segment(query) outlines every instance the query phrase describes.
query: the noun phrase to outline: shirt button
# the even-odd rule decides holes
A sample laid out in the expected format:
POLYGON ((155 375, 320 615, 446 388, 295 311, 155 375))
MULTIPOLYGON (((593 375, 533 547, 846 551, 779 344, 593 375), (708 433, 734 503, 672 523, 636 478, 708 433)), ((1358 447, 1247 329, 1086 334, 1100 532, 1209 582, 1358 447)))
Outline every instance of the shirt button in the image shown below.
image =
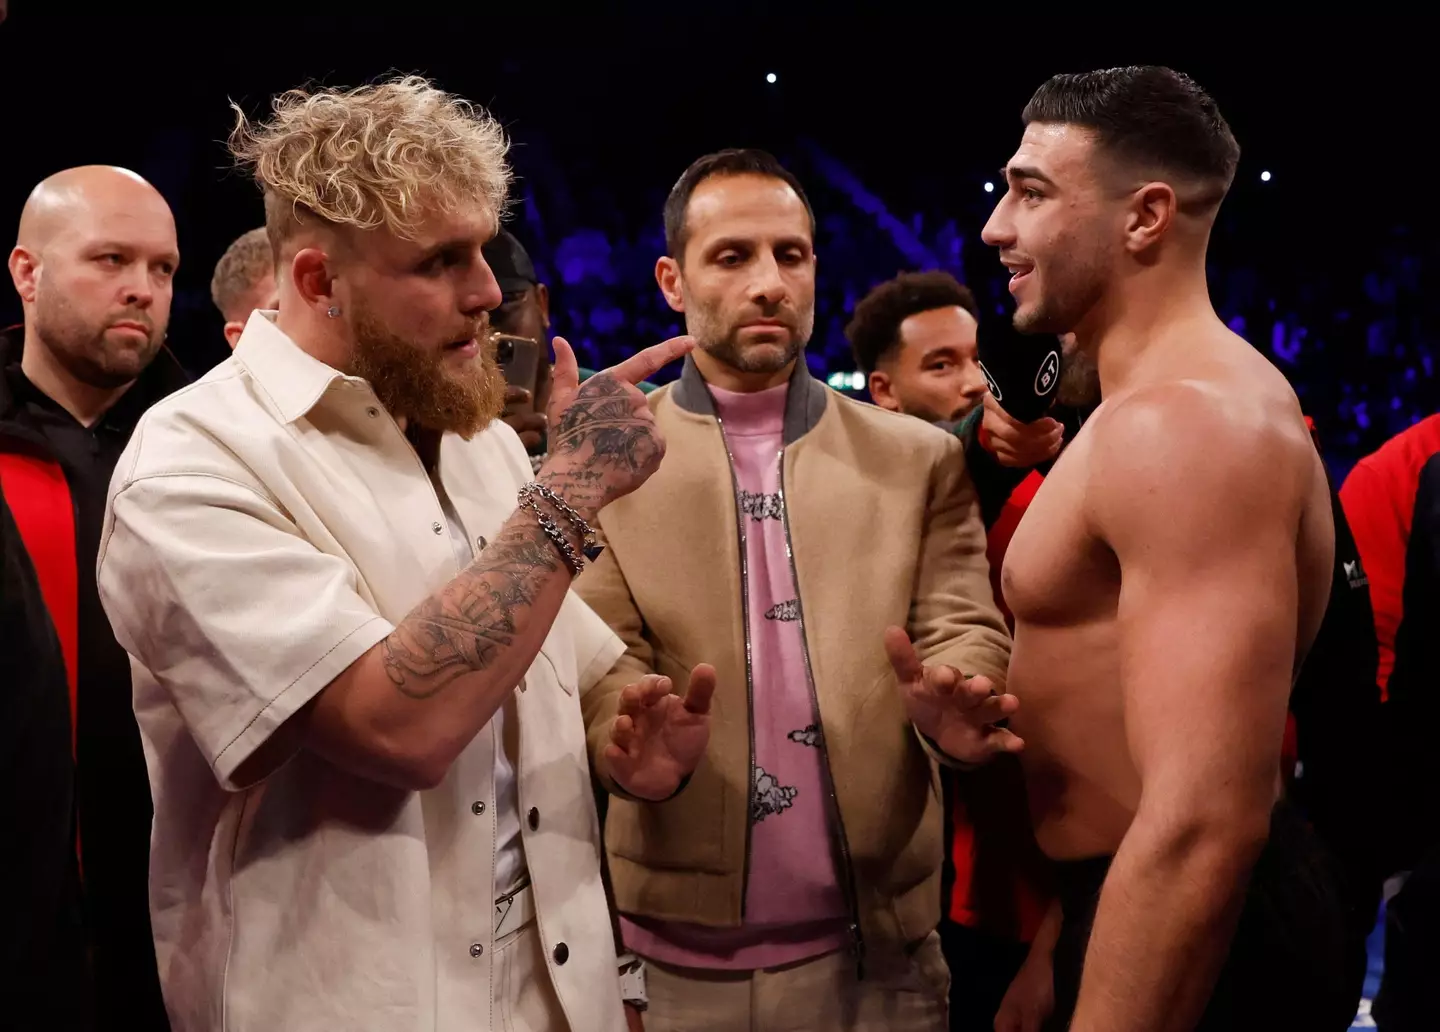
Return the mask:
POLYGON ((528 820, 529 826, 532 831, 538 829, 539 819, 539 812, 537 808, 531 808, 528 813, 528 820))
POLYGON ((486 808, 486 804, 482 801, 477 801, 472 804, 472 812, 476 815, 484 815, 486 808))
POLYGON ((372 418, 378 417, 379 411, 377 407, 371 406, 366 409, 366 411, 368 416, 372 418))
POLYGON ((470 955, 474 958, 478 958, 483 954, 484 948, 482 944, 477 942, 472 944, 470 947, 470 955))
POLYGON ((438 535, 442 533, 443 529, 442 525, 438 522, 434 522, 431 529, 434 533, 438 535))
POLYGON ((566 943, 561 942, 554 948, 553 955, 554 960, 557 965, 564 965, 567 961, 569 957, 569 950, 566 943))

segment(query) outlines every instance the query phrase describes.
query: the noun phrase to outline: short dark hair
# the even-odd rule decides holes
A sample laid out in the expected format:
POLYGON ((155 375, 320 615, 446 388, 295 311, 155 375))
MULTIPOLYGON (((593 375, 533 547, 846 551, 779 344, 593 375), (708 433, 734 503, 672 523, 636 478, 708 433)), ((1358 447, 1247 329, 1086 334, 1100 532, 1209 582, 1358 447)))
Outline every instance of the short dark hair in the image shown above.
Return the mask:
POLYGON ((979 310, 972 292, 947 272, 936 270, 921 272, 905 272, 875 287, 856 305, 854 315, 844 330, 860 369, 868 376, 900 342, 900 326, 909 316, 937 309, 958 306, 979 320, 979 310))
POLYGON ((1074 74, 1057 74, 1038 88, 1021 115, 1025 123, 1067 123, 1093 130, 1101 147, 1116 158, 1193 180, 1202 193, 1186 199, 1195 209, 1206 210, 1219 205, 1233 181, 1241 148, 1214 100, 1189 76, 1160 66, 1131 66, 1074 74))
MULTIPOLYGON (((247 232, 231 243, 217 264, 211 280, 211 298, 225 319, 230 319, 233 310, 265 277, 275 272, 275 256, 268 238, 266 228, 262 226, 247 232)), ((233 313, 244 317, 245 313, 233 313)))
POLYGON ((686 219, 689 202, 696 188, 707 179, 717 176, 756 175, 783 181, 794 191, 804 205, 808 216, 812 238, 816 228, 815 216, 807 196, 798 179, 767 151, 750 148, 720 150, 699 158, 689 166, 673 186, 664 204, 663 214, 666 245, 669 256, 681 261, 688 236, 686 219))

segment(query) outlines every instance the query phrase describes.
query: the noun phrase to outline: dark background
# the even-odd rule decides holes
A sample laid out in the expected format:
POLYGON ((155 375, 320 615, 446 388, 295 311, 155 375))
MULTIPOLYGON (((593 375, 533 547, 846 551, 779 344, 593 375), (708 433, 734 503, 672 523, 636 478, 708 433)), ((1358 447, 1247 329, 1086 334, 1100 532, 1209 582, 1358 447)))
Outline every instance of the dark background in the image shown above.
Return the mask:
MULTIPOLYGON (((818 212, 821 293, 810 363, 823 375, 854 368, 839 332, 857 295, 901 269, 936 263, 964 276, 994 312, 1005 308, 1001 270, 977 234, 996 196, 982 190, 1020 138, 1019 110, 1048 74, 1126 63, 1163 63, 1189 72, 1216 97, 1244 152, 1212 249, 1211 288, 1221 314, 1287 371, 1320 426, 1328 457, 1339 468, 1438 405, 1431 371, 1440 318, 1424 273, 1437 261, 1432 58, 1417 32, 1325 19, 1219 17, 1186 7, 1116 19, 1057 19, 1031 7, 934 12, 929 5, 724 4, 681 17, 672 6, 629 4, 602 18, 534 4, 523 18, 492 5, 391 5, 385 15, 302 14, 314 5, 255 4, 208 13, 164 14, 145 4, 103 9, 43 0, 14 0, 0 37, 0 239, 11 242, 23 199, 36 181, 71 164, 110 163, 131 167, 158 186, 176 212, 183 258, 169 340, 186 365, 200 373, 227 354, 207 289, 215 261, 233 238, 262 219, 257 190, 228 166, 223 140, 233 121, 228 102, 262 115, 272 93, 307 82, 350 86, 390 71, 417 71, 491 109, 511 129, 518 180, 513 222, 555 295, 555 330, 577 340, 584 360, 605 363, 656 339, 673 325, 649 274, 660 243, 660 201, 692 158, 723 146, 767 146, 802 176, 818 212)), ((0 319, 19 320, 18 299, 1 291, 0 319)))

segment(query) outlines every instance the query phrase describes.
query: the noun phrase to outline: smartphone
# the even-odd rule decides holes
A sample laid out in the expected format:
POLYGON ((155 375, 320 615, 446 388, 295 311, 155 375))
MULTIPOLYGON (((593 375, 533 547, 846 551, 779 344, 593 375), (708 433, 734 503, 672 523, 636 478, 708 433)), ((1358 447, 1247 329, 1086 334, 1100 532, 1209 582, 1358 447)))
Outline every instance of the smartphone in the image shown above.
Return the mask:
POLYGON ((521 387, 534 393, 537 388, 541 346, 535 339, 509 334, 497 333, 492 336, 496 349, 496 360, 503 372, 506 382, 511 385, 521 387))

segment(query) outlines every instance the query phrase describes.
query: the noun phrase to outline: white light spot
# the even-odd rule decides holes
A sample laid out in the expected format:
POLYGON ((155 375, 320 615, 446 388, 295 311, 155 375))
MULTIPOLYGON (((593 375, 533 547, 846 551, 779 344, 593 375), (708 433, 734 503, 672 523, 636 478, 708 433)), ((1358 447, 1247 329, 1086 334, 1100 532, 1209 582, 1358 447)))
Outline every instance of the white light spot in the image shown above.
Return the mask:
POLYGON ((983 184, 983 188, 986 193, 992 193, 994 190, 994 186, 993 182, 987 181, 983 184))
POLYGON ((771 72, 766 75, 766 79, 767 83, 771 84, 775 84, 777 81, 777 76, 775 72, 771 72))
POLYGON ((1261 172, 1260 178, 1262 182, 1268 182, 1272 179, 1271 174, 1268 170, 1261 172))

